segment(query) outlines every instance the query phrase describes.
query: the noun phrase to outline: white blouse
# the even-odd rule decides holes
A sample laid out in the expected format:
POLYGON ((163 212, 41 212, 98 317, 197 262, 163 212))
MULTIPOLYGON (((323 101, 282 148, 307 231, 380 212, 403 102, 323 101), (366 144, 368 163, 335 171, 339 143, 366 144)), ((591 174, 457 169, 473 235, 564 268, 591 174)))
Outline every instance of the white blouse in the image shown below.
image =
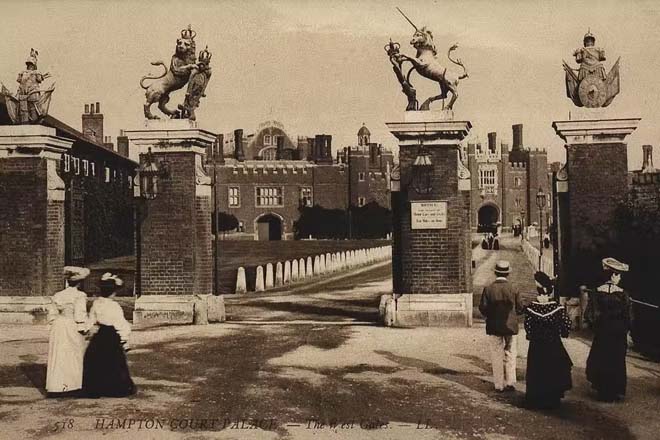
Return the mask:
POLYGON ((65 317, 74 320, 79 331, 85 331, 85 323, 87 316, 86 299, 87 297, 85 293, 81 291, 76 287, 68 287, 52 295, 51 302, 47 308, 47 319, 50 324, 58 317, 65 317))
POLYGON ((131 331, 131 325, 125 318, 120 305, 116 302, 109 298, 99 297, 94 302, 89 313, 88 328, 90 328, 97 323, 102 325, 113 326, 118 333, 122 341, 127 341, 131 331))

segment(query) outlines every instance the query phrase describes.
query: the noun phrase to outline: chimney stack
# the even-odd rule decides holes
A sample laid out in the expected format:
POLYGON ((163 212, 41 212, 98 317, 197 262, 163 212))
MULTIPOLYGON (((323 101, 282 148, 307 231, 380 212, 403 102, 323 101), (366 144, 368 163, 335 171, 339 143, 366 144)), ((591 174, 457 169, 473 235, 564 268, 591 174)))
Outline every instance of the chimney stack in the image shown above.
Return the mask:
POLYGON ((100 113, 100 103, 98 102, 96 102, 96 112, 97 114, 100 113))
POLYGON ((84 111, 85 114, 89 113, 89 104, 85 104, 84 111))
POLYGON ((496 152, 496 144, 497 136, 496 132, 491 132, 489 133, 488 134, 488 147, 491 152, 494 153, 496 152))
POLYGON ((243 129, 235 129, 234 132, 234 146, 235 158, 239 161, 245 161, 245 156, 243 146, 243 129))
POLYGON ((512 150, 515 151, 521 150, 523 147, 523 124, 514 124, 516 125, 512 125, 513 135, 513 143, 512 150))
POLYGON ((284 151, 284 136, 277 136, 276 160, 281 160, 283 159, 284 151))
POLYGON ((642 145, 643 153, 643 158, 642 173, 655 173, 656 169, 654 168, 652 160, 653 146, 651 145, 642 145))

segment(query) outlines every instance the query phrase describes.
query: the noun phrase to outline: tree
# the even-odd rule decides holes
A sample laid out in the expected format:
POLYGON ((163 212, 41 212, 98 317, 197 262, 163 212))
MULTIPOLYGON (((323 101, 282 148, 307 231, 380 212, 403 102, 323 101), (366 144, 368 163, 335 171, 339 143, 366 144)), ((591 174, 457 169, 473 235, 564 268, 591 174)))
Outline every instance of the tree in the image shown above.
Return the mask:
POLYGON ((234 230, 238 228, 239 224, 238 219, 234 215, 223 212, 218 212, 217 218, 218 224, 217 229, 215 223, 215 217, 216 216, 212 215, 212 233, 215 234, 218 232, 223 232, 223 234, 228 231, 234 230))

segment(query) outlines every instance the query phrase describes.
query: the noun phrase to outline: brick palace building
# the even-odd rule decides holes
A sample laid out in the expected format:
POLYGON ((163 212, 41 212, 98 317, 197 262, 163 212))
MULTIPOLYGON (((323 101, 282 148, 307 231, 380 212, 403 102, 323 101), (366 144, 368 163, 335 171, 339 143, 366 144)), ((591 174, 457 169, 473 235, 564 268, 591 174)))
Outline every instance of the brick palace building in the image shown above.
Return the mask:
POLYGON ((213 173, 214 162, 217 185, 217 210, 235 216, 239 222, 239 228, 225 236, 230 239, 276 240, 293 238, 293 224, 299 217, 301 207, 317 205, 329 209, 346 209, 351 205, 359 207, 374 202, 384 207, 390 208, 389 173, 393 166, 393 154, 380 144, 371 142, 369 130, 364 126, 359 129, 357 145, 344 148, 332 157, 332 136, 323 134, 313 137, 293 136, 288 133, 282 124, 276 121, 268 121, 259 125, 255 133, 246 136, 241 129, 223 135, 213 150, 208 152, 209 173, 213 173))

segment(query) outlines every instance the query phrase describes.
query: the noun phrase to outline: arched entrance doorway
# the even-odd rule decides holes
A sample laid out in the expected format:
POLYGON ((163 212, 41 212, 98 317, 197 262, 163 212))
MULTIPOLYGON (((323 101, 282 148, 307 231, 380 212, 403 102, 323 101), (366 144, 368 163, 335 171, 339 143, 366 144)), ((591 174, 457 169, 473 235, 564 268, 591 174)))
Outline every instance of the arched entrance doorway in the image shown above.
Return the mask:
POLYGON ((477 215, 477 232, 497 232, 497 225, 499 218, 499 210, 496 205, 492 204, 486 204, 479 208, 477 215))
POLYGON ((256 223, 257 239, 260 241, 265 241, 282 240, 282 225, 283 223, 282 218, 274 214, 265 214, 257 219, 256 223))

